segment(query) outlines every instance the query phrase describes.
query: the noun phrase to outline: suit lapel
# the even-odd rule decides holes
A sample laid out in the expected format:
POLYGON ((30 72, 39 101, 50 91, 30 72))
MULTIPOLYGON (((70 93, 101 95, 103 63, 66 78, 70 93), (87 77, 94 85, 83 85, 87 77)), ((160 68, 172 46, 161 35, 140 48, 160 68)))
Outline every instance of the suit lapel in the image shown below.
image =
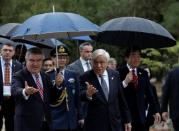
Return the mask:
POLYGON ((140 69, 138 68, 137 67, 137 71, 138 81, 138 86, 139 88, 142 87, 141 85, 143 82, 142 78, 144 77, 141 77, 142 73, 140 69))
POLYGON ((0 79, 0 83, 3 83, 3 75, 1 63, 1 58, 0 61, 0 74, 1 72, 0 79))
POLYGON ((109 92, 108 101, 110 101, 111 97, 112 99, 114 87, 114 83, 113 80, 114 82, 114 77, 109 69, 108 71, 107 69, 108 74, 109 86, 109 92))
POLYGON ((82 64, 79 58, 77 65, 78 66, 81 73, 85 72, 84 71, 82 64))
MULTIPOLYGON (((47 95, 48 90, 46 89, 48 88, 47 81, 44 74, 42 72, 40 73, 41 75, 43 87, 43 94, 44 102, 48 96, 47 95)), ((40 95, 40 94, 39 93, 39 95, 40 95)))
POLYGON ((96 75, 92 69, 92 78, 91 76, 92 79, 90 85, 92 83, 93 86, 94 84, 95 89, 96 87, 99 92, 99 94, 97 92, 97 96, 98 94, 100 99, 102 100, 100 101, 104 101, 102 102, 107 103, 107 101, 105 97, 104 93, 100 84, 96 75))
POLYGON ((12 64, 12 76, 16 71, 16 63, 13 59, 12 64))

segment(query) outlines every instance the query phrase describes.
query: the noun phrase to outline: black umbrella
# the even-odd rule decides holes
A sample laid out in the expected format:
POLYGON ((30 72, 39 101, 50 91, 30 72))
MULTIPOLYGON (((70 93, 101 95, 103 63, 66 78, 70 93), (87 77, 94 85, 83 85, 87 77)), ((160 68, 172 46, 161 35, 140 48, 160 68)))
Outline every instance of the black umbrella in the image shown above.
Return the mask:
POLYGON ((0 37, 10 38, 11 34, 12 36, 12 32, 13 32, 17 29, 20 24, 21 23, 6 23, 8 24, 1 25, 0 28, 0 37))
POLYGON ((141 48, 158 48, 174 46, 176 43, 176 41, 168 31, 163 27, 159 24, 153 21, 147 19, 136 17, 121 17, 119 18, 111 19, 100 26, 100 32, 97 37, 93 37, 96 41, 105 43, 110 44, 118 45, 119 46, 138 46, 141 48))

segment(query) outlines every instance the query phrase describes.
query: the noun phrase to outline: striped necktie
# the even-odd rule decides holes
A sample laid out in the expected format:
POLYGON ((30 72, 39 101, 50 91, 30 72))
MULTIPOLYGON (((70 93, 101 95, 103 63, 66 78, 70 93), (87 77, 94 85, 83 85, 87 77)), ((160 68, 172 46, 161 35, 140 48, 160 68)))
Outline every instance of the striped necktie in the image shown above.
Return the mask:
POLYGON ((39 75, 37 74, 35 75, 37 88, 39 89, 39 93, 43 101, 43 88, 40 82, 39 75))

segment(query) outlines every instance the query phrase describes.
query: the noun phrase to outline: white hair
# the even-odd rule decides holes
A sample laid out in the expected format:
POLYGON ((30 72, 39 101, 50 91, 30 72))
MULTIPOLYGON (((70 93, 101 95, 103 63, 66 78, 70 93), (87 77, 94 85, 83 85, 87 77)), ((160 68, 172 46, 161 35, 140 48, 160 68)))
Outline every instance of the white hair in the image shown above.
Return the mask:
POLYGON ((102 56, 106 58, 108 63, 108 60, 109 62, 110 56, 109 54, 106 50, 102 49, 99 49, 95 50, 92 54, 92 61, 94 61, 98 56, 102 56))

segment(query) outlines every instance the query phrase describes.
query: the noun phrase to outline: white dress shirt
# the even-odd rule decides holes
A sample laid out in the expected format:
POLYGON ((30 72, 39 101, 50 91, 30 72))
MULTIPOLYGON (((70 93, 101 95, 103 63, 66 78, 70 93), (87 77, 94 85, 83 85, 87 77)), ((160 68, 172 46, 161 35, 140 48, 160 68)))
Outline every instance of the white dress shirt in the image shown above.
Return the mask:
MULTIPOLYGON (((4 84, 5 75, 4 77, 5 73, 5 63, 6 63, 1 56, 1 65, 2 71, 3 75, 2 73, 3 78, 3 82, 4 84)), ((9 64, 10 62, 10 76, 12 76, 12 60, 10 60, 9 64)), ((10 82, 11 84, 12 77, 10 77, 10 82)))
POLYGON ((84 72, 88 71, 88 68, 86 62, 88 62, 91 70, 90 60, 89 62, 89 60, 87 61, 83 59, 80 57, 80 61, 81 61, 84 72))
MULTIPOLYGON (((107 71, 105 70, 102 76, 103 76, 104 79, 106 83, 108 88, 108 93, 109 91, 109 79, 107 71)), ((99 75, 97 75, 98 80, 101 85, 101 79, 99 75)))

